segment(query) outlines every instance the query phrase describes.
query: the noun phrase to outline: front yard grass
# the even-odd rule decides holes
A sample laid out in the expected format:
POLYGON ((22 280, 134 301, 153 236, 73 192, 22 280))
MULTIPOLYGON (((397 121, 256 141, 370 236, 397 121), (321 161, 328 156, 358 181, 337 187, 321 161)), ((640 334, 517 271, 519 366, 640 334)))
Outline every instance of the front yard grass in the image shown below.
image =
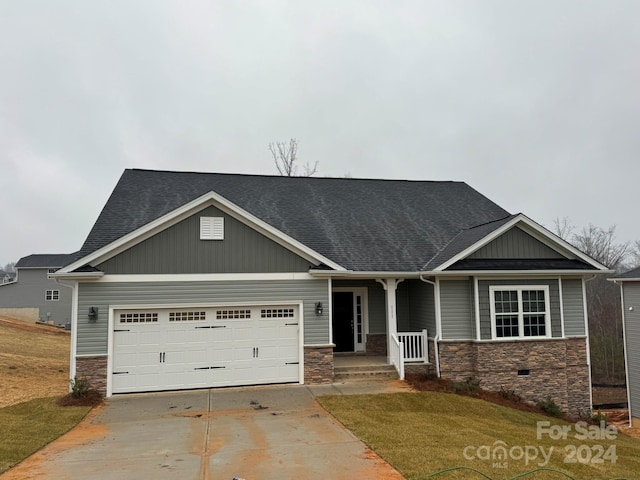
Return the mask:
POLYGON ((60 407, 56 403, 59 397, 49 397, 36 399, 2 408, 0 408, 0 459, 0 473, 4 472, 68 431, 84 418, 92 407, 88 406, 80 407, 60 407))
MULTIPOLYGON (((518 410, 459 395, 436 392, 419 392, 376 395, 336 396, 318 398, 321 405, 372 449, 410 480, 433 478, 440 480, 463 479, 506 479, 540 468, 548 468, 561 471, 576 479, 602 479, 637 478, 640 471, 640 441, 619 433, 613 438, 592 438, 605 432, 595 427, 588 431, 588 439, 582 439, 581 427, 558 419, 518 410), (566 439, 555 439, 545 432, 538 438, 538 422, 549 422, 549 428, 568 428, 566 439), (485 476, 469 471, 448 472, 434 477, 429 477, 433 472, 459 466, 469 467, 482 472, 485 476), (546 464, 540 449, 550 458, 546 464), (502 460, 498 454, 507 452, 502 460)), ((558 473, 542 471, 523 478, 530 480, 555 480, 571 478, 558 473)))

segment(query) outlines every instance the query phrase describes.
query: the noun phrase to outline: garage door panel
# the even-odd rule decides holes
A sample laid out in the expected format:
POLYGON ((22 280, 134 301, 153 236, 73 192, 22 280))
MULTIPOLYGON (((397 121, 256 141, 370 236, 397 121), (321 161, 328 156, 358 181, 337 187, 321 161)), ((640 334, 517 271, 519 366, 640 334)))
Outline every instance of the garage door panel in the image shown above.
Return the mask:
POLYGON ((182 308, 178 310, 160 309, 140 311, 132 310, 116 312, 114 339, 112 389, 113 393, 276 383, 299 381, 299 345, 298 308, 289 306, 243 307, 182 308))

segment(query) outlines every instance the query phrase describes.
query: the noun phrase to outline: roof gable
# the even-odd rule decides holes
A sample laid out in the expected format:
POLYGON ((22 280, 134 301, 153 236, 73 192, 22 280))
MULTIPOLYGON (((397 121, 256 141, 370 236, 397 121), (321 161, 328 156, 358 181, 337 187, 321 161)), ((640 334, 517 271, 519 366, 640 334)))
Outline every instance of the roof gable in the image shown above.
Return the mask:
POLYGON ((106 274, 182 274, 306 272, 319 263, 310 261, 299 256, 213 205, 209 205, 203 209, 96 265, 98 269, 106 274), (222 238, 218 240, 201 240, 200 224, 203 217, 222 219, 222 238))
POLYGON ((211 206, 218 208, 223 212, 244 223, 294 253, 316 264, 324 263, 337 270, 344 270, 340 266, 272 227, 214 192, 210 192, 156 219, 102 247, 80 258, 60 271, 62 273, 70 273, 77 269, 85 268, 87 264, 94 267, 117 256, 163 231, 170 227, 211 206))
POLYGON ((463 270, 472 270, 471 265, 475 263, 484 269, 491 270, 499 269, 501 264, 509 265, 507 270, 561 270, 592 270, 609 271, 606 267, 588 256, 570 244, 522 214, 518 214, 502 220, 461 232, 447 247, 443 253, 433 260, 443 262, 437 265, 432 261, 430 265, 434 271, 443 271, 458 265, 463 270), (499 260, 494 266, 484 261, 497 253, 498 249, 503 250, 503 255, 492 259, 499 260), (515 246, 509 244, 514 240, 523 240, 523 245, 515 246), (527 263, 520 260, 534 260, 531 268, 526 268, 527 263), (524 253, 527 247, 533 248, 534 253, 524 253), (508 260, 517 260, 517 262, 504 262, 508 260), (520 231, 511 232, 514 228, 520 231), (478 239, 472 244, 472 239, 478 239))
POLYGON ((291 177, 126 170, 117 185, 81 249, 84 264, 89 259, 93 262, 108 249, 141 234, 145 235, 167 218, 195 203, 211 193, 216 199, 227 202, 267 231, 278 232, 281 238, 332 268, 359 271, 417 271, 444 247, 462 230, 509 216, 507 212, 463 182, 434 182, 337 178, 291 177))

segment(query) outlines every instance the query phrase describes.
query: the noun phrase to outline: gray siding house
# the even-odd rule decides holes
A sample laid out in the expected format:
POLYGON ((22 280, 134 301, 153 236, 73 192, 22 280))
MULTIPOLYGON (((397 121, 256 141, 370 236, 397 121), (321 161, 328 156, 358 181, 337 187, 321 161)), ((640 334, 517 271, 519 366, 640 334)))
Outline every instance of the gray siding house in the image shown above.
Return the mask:
POLYGON ((16 265, 16 274, 14 280, 9 283, 0 284, 0 315, 31 321, 51 322, 60 325, 71 323, 72 289, 68 286, 58 283, 51 275, 59 269, 73 260, 75 254, 34 254, 21 258, 16 265))
POLYGON ((640 267, 616 276, 610 280, 620 284, 622 307, 622 316, 627 384, 629 416, 630 425, 634 427, 640 427, 640 267))
POLYGON ((324 383, 333 381, 335 354, 383 355, 402 377, 410 361, 441 376, 460 381, 476 376, 487 389, 509 388, 528 398, 552 397, 565 411, 585 413, 591 406, 585 279, 609 270, 522 214, 511 214, 462 182, 443 182, 266 176, 138 170, 125 170, 75 260, 54 275, 73 287, 71 376, 85 376, 106 394, 264 383, 324 383))

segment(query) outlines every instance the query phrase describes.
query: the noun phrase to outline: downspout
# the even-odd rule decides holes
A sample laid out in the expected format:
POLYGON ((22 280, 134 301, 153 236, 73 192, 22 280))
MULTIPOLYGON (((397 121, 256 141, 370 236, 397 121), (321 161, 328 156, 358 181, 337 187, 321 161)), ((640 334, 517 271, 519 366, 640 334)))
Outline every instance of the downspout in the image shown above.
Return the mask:
POLYGON ((586 342, 586 346, 587 362, 589 373, 589 387, 590 409, 591 413, 593 413, 593 394, 592 375, 592 371, 590 351, 590 337, 588 315, 587 298, 586 283, 596 278, 595 274, 588 278, 582 277, 583 297, 583 303, 585 324, 586 342))
MULTIPOLYGON (((617 280, 613 280, 614 284, 620 284, 621 308, 622 316, 623 338, 624 355, 625 367, 625 373, 627 389, 628 423, 629 428, 633 426, 632 415, 633 415, 631 402, 631 398, 629 386, 629 373, 627 353, 626 326, 626 319, 623 282, 618 282, 617 280)), ((634 307, 630 306, 629 308, 630 310, 634 307)))
MULTIPOLYGON (((70 381, 74 379, 76 375, 76 361, 77 339, 77 316, 78 286, 78 282, 74 281, 67 283, 60 279, 55 278, 56 283, 69 288, 72 290, 71 315, 70 321, 71 327, 70 333, 71 337, 70 354, 70 364, 69 377, 70 381)), ((71 382, 69 385, 69 391, 71 391, 71 382)))
POLYGON ((439 299, 436 300, 436 295, 440 296, 439 295, 439 289, 436 283, 423 277, 424 273, 420 273, 419 278, 421 281, 429 284, 433 286, 434 290, 434 306, 436 318, 436 334, 434 337, 434 354, 436 374, 439 379, 441 376, 440 369, 439 352, 439 348, 438 343, 440 339, 439 322, 437 321, 438 313, 439 299))

